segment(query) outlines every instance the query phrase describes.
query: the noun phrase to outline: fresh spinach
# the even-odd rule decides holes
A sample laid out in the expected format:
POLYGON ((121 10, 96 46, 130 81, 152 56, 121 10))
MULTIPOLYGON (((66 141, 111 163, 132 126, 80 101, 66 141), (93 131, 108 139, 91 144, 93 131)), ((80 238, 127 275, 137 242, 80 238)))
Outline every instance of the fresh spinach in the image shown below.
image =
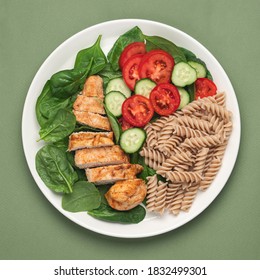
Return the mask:
POLYGON ((104 130, 97 128, 92 127, 87 125, 82 125, 76 124, 76 126, 73 132, 87 131, 100 132, 104 131, 104 130))
POLYGON ((88 214, 95 218, 111 222, 123 223, 124 224, 138 223, 142 221, 145 218, 146 212, 145 208, 140 205, 130 210, 126 211, 119 211, 115 210, 108 205, 103 203, 102 202, 99 208, 88 211, 88 214))
POLYGON ((187 91, 189 94, 190 98, 190 102, 194 101, 195 97, 195 85, 193 82, 192 84, 185 87, 187 91))
POLYGON ((147 50, 149 51, 155 49, 161 49, 167 52, 172 55, 176 63, 183 61, 186 61, 186 58, 182 50, 176 45, 172 42, 162 37, 158 36, 149 36, 145 35, 146 45, 147 50))
POLYGON ((35 162, 37 171, 42 180, 47 187, 56 192, 69 193, 73 191, 73 184, 78 180, 78 176, 71 165, 67 159, 65 152, 58 148, 53 145, 48 144, 44 146, 37 152, 35 162))
POLYGON ((38 122, 41 127, 45 125, 45 124, 48 120, 48 118, 42 114, 41 108, 41 104, 45 98, 45 97, 51 95, 50 84, 49 79, 45 84, 43 88, 41 93, 37 99, 35 110, 36 114, 36 117, 38 122))
POLYGON ((120 70, 114 71, 111 65, 111 63, 107 63, 104 69, 103 69, 98 73, 101 77, 103 80, 103 84, 105 89, 107 85, 110 80, 116 78, 122 77, 122 72, 120 70))
POLYGON ((108 59, 111 64, 113 70, 116 71, 120 69, 119 64, 118 64, 120 56, 124 48, 129 44, 135 42, 143 42, 144 40, 144 36, 141 30, 138 26, 136 26, 134 27, 125 33, 120 36, 116 41, 112 48, 109 52, 107 58, 108 56, 108 59))
POLYGON ((100 46, 101 39, 102 35, 99 35, 98 38, 94 44, 94 45, 88 48, 79 51, 76 57, 75 63, 74 66, 75 69, 85 69, 89 67, 90 64, 92 66, 89 72, 89 75, 93 75, 99 72, 106 66, 107 60, 105 55, 100 46), (91 61, 91 60, 93 59, 93 65, 91 61))
POLYGON ((112 128, 114 135, 115 139, 115 143, 118 144, 119 142, 120 137, 122 133, 122 129, 116 117, 109 111, 105 105, 104 105, 106 113, 112 128))
POLYGON ((67 211, 74 212, 78 212, 87 211, 98 208, 100 205, 101 201, 101 197, 99 192, 95 186, 95 185, 89 182, 83 181, 79 181, 74 184, 73 188, 73 192, 68 194, 64 194, 62 198, 62 208, 67 211))
POLYGON ((50 86, 51 90, 54 95, 55 96, 60 99, 66 99, 71 96, 78 92, 84 83, 91 70, 91 69, 93 62, 93 58, 91 58, 89 63, 86 68, 80 68, 65 70, 60 71, 52 75, 50 79, 50 86))
POLYGON ((51 119, 46 122, 44 126, 40 129, 39 133, 40 135, 40 139, 45 141, 46 142, 56 142, 71 134, 72 133, 74 129, 76 124, 76 120, 75 115, 71 112, 65 109, 60 109, 51 119))

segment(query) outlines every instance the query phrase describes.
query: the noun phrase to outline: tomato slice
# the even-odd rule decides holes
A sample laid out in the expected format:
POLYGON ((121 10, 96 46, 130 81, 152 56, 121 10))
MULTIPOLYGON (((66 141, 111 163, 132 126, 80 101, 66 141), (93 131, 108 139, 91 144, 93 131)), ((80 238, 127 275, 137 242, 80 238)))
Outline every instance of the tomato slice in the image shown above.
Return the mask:
POLYGON ((215 95, 217 91, 217 87, 216 87, 215 83, 207 78, 198 78, 195 82, 195 98, 196 100, 202 98, 210 96, 214 96, 215 95))
POLYGON ((134 90, 135 85, 137 80, 139 80, 140 79, 138 69, 143 56, 143 54, 138 54, 131 56, 124 64, 124 66, 122 70, 123 77, 126 84, 131 90, 134 90))
POLYGON ((151 50, 145 54, 140 64, 139 71, 140 79, 145 78, 149 78, 158 84, 162 83, 166 83, 170 82, 172 72, 174 65, 174 60, 172 56, 168 53, 162 50, 151 50))
POLYGON ((133 42, 135 43, 131 43, 125 47, 120 56, 119 61, 119 65, 121 69, 122 69, 125 62, 132 56, 136 54, 144 54, 146 52, 145 45, 143 42, 133 42))
POLYGON ((179 106, 180 102, 180 95, 178 90, 174 85, 167 83, 163 84, 160 84, 155 87, 150 94, 150 100, 155 111, 157 113, 160 115, 167 116, 171 114, 176 111, 179 106))
POLYGON ((132 125, 126 121, 123 117, 122 117, 118 119, 119 122, 123 131, 127 130, 128 129, 133 127, 133 125, 132 125))
POLYGON ((133 95, 125 100, 122 106, 122 113, 123 117, 127 122, 136 127, 142 127, 146 125, 151 119, 153 117, 154 111, 154 110, 149 99, 143 96, 139 95, 133 95))

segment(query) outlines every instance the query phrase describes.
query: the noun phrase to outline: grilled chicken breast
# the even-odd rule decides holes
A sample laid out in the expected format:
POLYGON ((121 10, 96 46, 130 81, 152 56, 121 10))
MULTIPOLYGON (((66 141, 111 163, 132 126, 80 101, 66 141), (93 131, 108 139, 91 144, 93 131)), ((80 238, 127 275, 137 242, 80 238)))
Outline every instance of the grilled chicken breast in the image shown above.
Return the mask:
POLYGON ((124 152, 118 145, 113 145, 115 146, 107 147, 94 148, 88 149, 84 149, 76 150, 75 155, 75 162, 76 166, 82 169, 86 169, 86 168, 102 166, 109 165, 113 165, 125 163, 128 163, 129 161, 128 157, 124 152))
POLYGON ((103 86, 103 80, 100 76, 96 75, 93 75, 88 78, 87 79, 84 85, 84 87, 82 91, 82 93, 84 96, 93 97, 97 97, 101 99, 105 98, 104 97, 103 86))
POLYGON ((129 210, 135 207, 143 201, 147 193, 147 188, 144 180, 140 179, 129 179, 131 180, 120 181, 114 184, 105 195, 109 205, 113 208, 120 211, 124 211, 129 210))
POLYGON ((69 140, 68 151, 74 151, 74 150, 86 148, 101 147, 111 146, 114 145, 113 138, 113 132, 78 132, 70 135, 69 140))
POLYGON ((90 97, 82 95, 78 95, 73 105, 73 109, 77 111, 89 112, 101 114, 105 114, 105 110, 103 104, 103 100, 97 97, 90 97))
POLYGON ((78 111, 74 110, 73 111, 73 112, 76 117, 76 121, 81 124, 90 126, 96 128, 102 129, 104 130, 111 131, 111 127, 108 118, 95 113, 78 111))
POLYGON ((140 165, 136 164, 119 164, 117 165, 113 165, 101 167, 91 168, 86 169, 86 175, 89 182, 93 182, 97 185, 108 184, 114 183, 120 180, 132 179, 136 178, 136 175, 141 172, 144 168, 140 165))

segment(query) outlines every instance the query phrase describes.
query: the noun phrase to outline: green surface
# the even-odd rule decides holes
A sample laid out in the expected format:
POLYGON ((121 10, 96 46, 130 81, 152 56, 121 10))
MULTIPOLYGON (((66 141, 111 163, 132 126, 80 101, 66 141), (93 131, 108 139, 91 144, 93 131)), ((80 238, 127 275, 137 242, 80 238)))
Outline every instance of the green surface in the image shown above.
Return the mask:
POLYGON ((160 2, 151 0, 126 1, 118 0, 103 1, 99 0, 91 1, 50 0, 46 1, 34 0, 27 1, 0 0, 0 45, 1 143, 0 148, 1 154, 0 237, 0 259, 260 259, 260 201, 260 188, 259 155, 260 148, 259 97, 260 81, 259 76, 260 62, 259 55, 260 36, 259 0, 186 1, 162 0, 160 2), (134 240, 120 239, 103 236, 87 230, 73 223, 57 211, 46 199, 36 185, 27 166, 22 147, 21 130, 21 119, 24 101, 31 82, 39 67, 50 53, 65 40, 77 32, 92 25, 105 21, 121 18, 137 18, 154 20, 176 27, 192 36, 208 48, 223 66, 231 80, 239 102, 242 124, 242 133, 240 151, 234 170, 224 189, 213 203, 200 215, 189 223, 174 231, 155 237, 134 240))

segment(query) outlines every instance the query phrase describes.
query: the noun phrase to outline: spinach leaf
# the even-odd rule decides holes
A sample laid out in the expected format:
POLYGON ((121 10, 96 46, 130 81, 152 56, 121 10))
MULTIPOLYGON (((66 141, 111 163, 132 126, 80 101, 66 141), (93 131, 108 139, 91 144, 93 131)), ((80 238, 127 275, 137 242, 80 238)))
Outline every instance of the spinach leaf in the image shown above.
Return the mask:
POLYGON ((122 133, 122 129, 116 117, 109 111, 105 105, 104 105, 106 113, 110 123, 112 129, 114 134, 115 139, 115 143, 118 144, 119 142, 120 137, 122 133))
POLYGON ((195 85, 193 82, 193 84, 186 86, 186 89, 190 96, 190 102, 194 101, 195 95, 195 85))
POLYGON ((88 211, 99 207, 101 202, 101 198, 100 194, 98 190, 95 186, 94 184, 84 181, 79 181, 74 184, 73 188, 73 192, 68 194, 64 194, 62 198, 62 208, 67 211, 74 212, 88 211))
POLYGON ((155 49, 161 49, 169 53, 173 56, 175 63, 181 62, 182 61, 186 62, 186 58, 182 50, 176 45, 172 42, 162 37, 158 36, 149 36, 145 35, 146 45, 147 50, 149 51, 155 49))
POLYGON ((67 159, 65 152, 61 150, 53 145, 46 145, 39 150, 36 155, 35 162, 37 171, 42 180, 48 188, 56 192, 71 193, 73 185, 78 179, 77 173, 76 173, 71 165, 67 159))
POLYGON ((140 205, 128 211, 119 211, 115 210, 108 205, 106 204, 101 203, 100 207, 99 208, 88 211, 88 214, 95 218, 107 221, 114 222, 123 223, 125 224, 138 223, 140 222, 145 218, 146 212, 145 208, 140 205))
POLYGON ((156 171, 145 164, 145 162, 144 157, 143 157, 139 155, 138 161, 138 165, 139 164, 143 166, 143 170, 142 172, 138 174, 138 178, 140 178, 147 182, 147 178, 148 176, 152 176, 156 174, 156 171))
POLYGON ((93 58, 93 64, 89 73, 89 75, 93 75, 97 73, 103 69, 106 65, 107 61, 106 57, 102 50, 100 46, 101 37, 102 37, 100 34, 97 40, 94 44, 94 45, 88 48, 79 51, 76 57, 74 68, 81 69, 87 69, 90 63, 93 58))
POLYGON ((75 167, 74 154, 74 152, 72 152, 68 151, 69 137, 66 137, 58 141, 53 143, 53 145, 63 151, 66 155, 67 159, 72 166, 75 167))
POLYGON ((106 131, 98 128, 96 128, 86 125, 80 125, 76 124, 76 126, 74 130, 74 132, 87 131, 99 132, 106 131))
POLYGON ((65 99, 73 95, 78 92, 83 85, 86 79, 86 78, 89 74, 90 73, 93 62, 93 58, 91 58, 89 63, 86 68, 63 70, 53 74, 50 80, 50 87, 52 92, 56 97, 61 99, 65 99))
POLYGON ((50 84, 49 79, 45 84, 43 88, 41 93, 37 99, 35 110, 36 112, 36 117, 38 122, 41 127, 45 125, 45 124, 48 120, 48 118, 42 114, 41 108, 41 104, 45 98, 45 97, 51 95, 50 84))
POLYGON ((60 109, 55 116, 54 116, 49 120, 45 123, 45 125, 41 128, 39 132, 40 136, 40 139, 45 141, 48 142, 56 142, 62 139, 72 133, 74 129, 76 124, 76 120, 75 115, 71 112, 65 109, 60 109))
POLYGON ((143 42, 144 40, 144 36, 142 32, 139 27, 136 26, 134 27, 125 33, 120 36, 116 41, 112 48, 109 52, 107 57, 114 71, 120 70, 118 62, 121 54, 124 48, 129 44, 135 42, 143 42))
POLYGON ((98 73, 101 77, 103 80, 103 84, 105 89, 107 85, 110 80, 116 78, 122 77, 122 72, 120 70, 114 71, 111 65, 111 63, 107 63, 104 69, 103 69, 98 73))

